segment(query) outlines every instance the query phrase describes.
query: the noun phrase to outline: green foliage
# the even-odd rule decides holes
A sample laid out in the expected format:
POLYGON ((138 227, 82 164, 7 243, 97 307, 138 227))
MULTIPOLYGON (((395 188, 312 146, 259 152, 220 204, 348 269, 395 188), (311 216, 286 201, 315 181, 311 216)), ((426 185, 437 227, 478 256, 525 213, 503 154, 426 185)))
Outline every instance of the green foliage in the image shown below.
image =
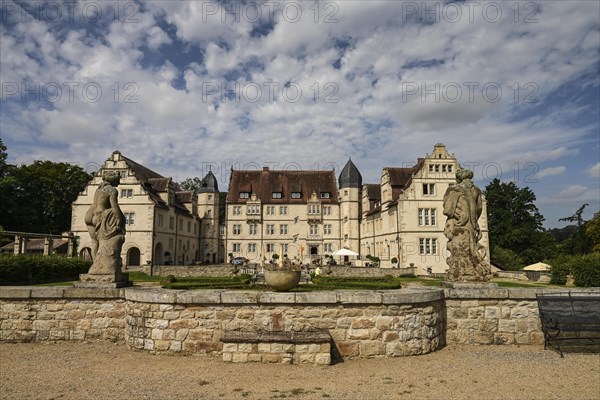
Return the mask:
POLYGON ((203 180, 198 177, 193 177, 195 178, 186 178, 183 182, 179 183, 180 188, 185 191, 192 191, 197 194, 200 190, 202 186, 202 181, 203 180))
POLYGON ((596 212, 593 219, 587 222, 585 230, 586 230, 586 234, 589 238, 591 242, 592 251, 596 253, 600 253, 600 212, 596 212))
POLYGON ((76 257, 70 258, 55 256, 42 256, 20 255, 4 254, 0 256, 0 285, 26 284, 42 282, 51 280, 68 279, 77 279, 79 274, 87 272, 91 265, 91 261, 76 257))
POLYGON ((511 250, 502 248, 499 246, 495 246, 492 250, 493 257, 493 261, 498 264, 505 269, 513 271, 516 270, 521 270, 525 265, 522 258, 515 252, 511 250))
POLYGON ((492 251, 491 257, 493 261, 497 262, 497 255, 493 249, 506 249, 512 251, 522 258, 523 264, 528 264, 555 256, 556 248, 553 237, 543 230, 542 223, 545 220, 534 203, 536 199, 535 194, 528 188, 519 188, 514 182, 504 183, 495 178, 486 188, 486 193, 490 243, 492 251))
POLYGON ((250 283, 252 276, 249 274, 240 274, 238 277, 238 279, 241 283, 246 284, 250 283))
POLYGON ((57 163, 49 161, 36 161, 29 165, 16 166, 5 163, 6 157, 5 148, 0 142, 0 205, 0 224, 7 230, 57 234, 68 231, 71 225, 71 205, 92 177, 80 167, 66 163, 57 163))
POLYGON ((579 287, 600 287, 600 254, 594 253, 585 255, 562 255, 550 261, 552 277, 550 283, 564 285, 566 282, 568 274, 573 274, 575 281, 575 285, 579 287))
POLYGON ((395 264, 398 263, 398 258, 396 257, 394 257, 391 259, 391 263, 395 264))

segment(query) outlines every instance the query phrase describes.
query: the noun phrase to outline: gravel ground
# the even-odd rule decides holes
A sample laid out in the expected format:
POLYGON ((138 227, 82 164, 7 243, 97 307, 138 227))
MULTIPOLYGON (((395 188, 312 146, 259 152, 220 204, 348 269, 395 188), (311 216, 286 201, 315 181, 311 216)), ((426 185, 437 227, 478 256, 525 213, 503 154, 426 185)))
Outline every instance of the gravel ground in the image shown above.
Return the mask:
POLYGON ((511 399, 600 399, 600 354, 566 354, 562 360, 557 353, 536 346, 450 346, 428 355, 389 359, 349 360, 329 367, 301 365, 225 364, 218 357, 153 355, 129 350, 124 345, 105 342, 60 342, 29 344, 0 344, 0 399, 261 399, 279 398, 298 399, 511 399))

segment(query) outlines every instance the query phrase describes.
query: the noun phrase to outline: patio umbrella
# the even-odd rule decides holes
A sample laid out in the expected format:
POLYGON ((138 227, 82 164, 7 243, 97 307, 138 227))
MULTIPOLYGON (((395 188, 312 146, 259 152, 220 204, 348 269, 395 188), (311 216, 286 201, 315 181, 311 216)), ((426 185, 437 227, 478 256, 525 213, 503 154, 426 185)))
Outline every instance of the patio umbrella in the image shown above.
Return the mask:
POLYGON ((359 254, 350 250, 346 248, 342 248, 331 255, 333 256, 358 256, 359 254))
POLYGON ((525 271, 546 271, 550 270, 551 266, 547 264, 539 262, 527 266, 522 269, 525 271))

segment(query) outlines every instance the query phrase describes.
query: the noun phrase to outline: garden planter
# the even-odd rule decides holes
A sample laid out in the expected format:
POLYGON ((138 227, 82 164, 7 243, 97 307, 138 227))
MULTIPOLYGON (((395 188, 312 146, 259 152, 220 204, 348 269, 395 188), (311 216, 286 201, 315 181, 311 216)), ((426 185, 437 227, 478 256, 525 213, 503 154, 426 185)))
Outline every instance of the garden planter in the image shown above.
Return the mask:
POLYGON ((273 271, 265 270, 264 275, 266 284, 276 291, 287 291, 292 289, 298 286, 301 278, 301 271, 279 270, 273 271))

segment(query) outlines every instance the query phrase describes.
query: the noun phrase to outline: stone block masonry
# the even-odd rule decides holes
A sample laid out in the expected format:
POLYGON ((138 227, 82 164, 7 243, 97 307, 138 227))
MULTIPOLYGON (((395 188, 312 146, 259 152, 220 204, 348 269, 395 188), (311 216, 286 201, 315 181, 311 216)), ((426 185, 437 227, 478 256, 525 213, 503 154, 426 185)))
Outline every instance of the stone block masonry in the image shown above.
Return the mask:
MULTIPOLYGON (((0 342, 14 342, 99 339, 126 342, 130 348, 155 353, 213 353, 233 362, 253 361, 327 364, 327 350, 318 343, 271 342, 243 343, 229 343, 222 340, 225 332, 304 332, 325 331, 331 337, 329 357, 355 358, 408 356, 428 353, 437 349, 446 342, 483 345, 542 344, 543 340, 535 296, 537 289, 508 289, 496 288, 474 289, 409 288, 390 291, 340 291, 285 293, 246 291, 202 290, 183 291, 136 287, 115 289, 102 289, 59 287, 0 287, 0 342)), ((575 289, 574 292, 593 292, 600 295, 600 288, 590 289, 575 289)), ((542 289, 546 292, 562 291, 542 289)))

